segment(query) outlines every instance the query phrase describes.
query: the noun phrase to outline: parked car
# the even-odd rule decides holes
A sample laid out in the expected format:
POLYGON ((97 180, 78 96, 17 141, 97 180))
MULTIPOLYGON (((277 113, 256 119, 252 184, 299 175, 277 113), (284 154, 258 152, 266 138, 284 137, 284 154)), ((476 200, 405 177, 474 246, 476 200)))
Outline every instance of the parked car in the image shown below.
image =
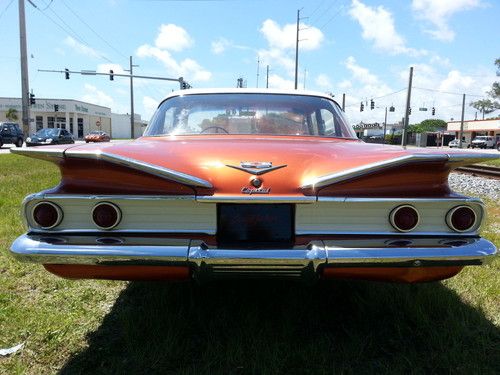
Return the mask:
POLYGON ((17 147, 22 147, 24 140, 24 135, 22 131, 17 123, 7 122, 0 122, 0 148, 5 144, 13 144, 17 147))
POLYGON ((88 134, 84 138, 86 143, 93 142, 108 142, 110 141, 110 137, 106 132, 102 131, 93 131, 88 134))
POLYGON ((448 172, 461 166, 498 157, 494 155, 459 151, 410 149, 361 142, 347 122, 339 105, 328 95, 313 92, 260 89, 214 89, 210 90, 184 90, 170 94, 158 107, 143 136, 138 140, 114 144, 94 144, 10 150, 15 153, 54 162, 61 170, 61 181, 56 187, 25 197, 22 211, 29 230, 12 244, 11 252, 21 260, 43 264, 48 271, 66 278, 201 280, 208 278, 278 277, 307 279, 350 278, 407 282, 417 282, 446 279, 453 276, 469 265, 479 265, 492 259, 496 251, 495 245, 478 235, 485 212, 481 200, 452 193, 448 184, 448 172))
POLYGON ((60 144, 73 144, 74 142, 73 136, 67 130, 58 128, 43 128, 38 131, 33 135, 26 139, 26 145, 29 146, 49 145, 60 144))
POLYGON ((471 146, 473 148, 494 148, 496 143, 494 137, 488 136, 478 136, 472 141, 471 146))
MULTIPOLYGON (((458 148, 459 146, 459 140, 456 138, 449 142, 448 146, 451 148, 458 148)), ((470 148, 471 146, 471 145, 463 136, 462 141, 462 148, 470 148)))

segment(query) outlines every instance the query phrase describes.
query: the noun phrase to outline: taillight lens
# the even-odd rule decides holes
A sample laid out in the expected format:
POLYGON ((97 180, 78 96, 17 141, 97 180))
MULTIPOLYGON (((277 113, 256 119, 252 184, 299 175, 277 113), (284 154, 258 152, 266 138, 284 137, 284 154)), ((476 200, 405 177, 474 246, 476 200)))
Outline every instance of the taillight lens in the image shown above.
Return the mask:
POLYGON ((402 205, 395 208, 390 214, 390 222, 393 227, 399 231, 403 232, 407 232, 413 230, 418 224, 420 219, 418 211, 412 206, 408 205, 402 205))
POLYGON ((115 205, 111 203, 107 202, 102 202, 95 205, 92 211, 92 218, 96 226, 97 226, 101 229, 111 229, 117 226, 121 220, 121 212, 119 208, 115 205))
POLYGON ((476 214, 473 209, 467 206, 458 206, 453 208, 447 213, 446 218, 446 222, 449 227, 453 230, 459 232, 463 232, 471 230, 476 224, 477 220, 476 214))
POLYGON ((50 229, 55 227, 60 224, 63 217, 62 211, 60 207, 55 204, 51 202, 41 202, 36 204, 32 212, 32 217, 35 223, 41 228, 46 229, 50 229))

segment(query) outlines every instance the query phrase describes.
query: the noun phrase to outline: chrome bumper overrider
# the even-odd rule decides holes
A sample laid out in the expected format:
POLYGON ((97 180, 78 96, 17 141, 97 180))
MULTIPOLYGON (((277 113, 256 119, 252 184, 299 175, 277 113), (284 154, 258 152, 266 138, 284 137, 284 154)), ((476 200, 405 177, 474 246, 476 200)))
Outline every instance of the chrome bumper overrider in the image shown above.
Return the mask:
POLYGON ((496 252, 495 246, 487 240, 478 237, 453 239, 447 238, 387 238, 323 240, 313 240, 308 245, 291 247, 286 249, 225 249, 208 246, 200 240, 140 237, 58 236, 46 236, 25 234, 16 239, 11 248, 12 254, 20 260, 46 264, 128 265, 188 265, 200 272, 208 272, 213 275, 234 274, 262 274, 288 276, 298 276, 325 266, 352 267, 425 266, 468 265, 482 264, 493 258, 496 252))

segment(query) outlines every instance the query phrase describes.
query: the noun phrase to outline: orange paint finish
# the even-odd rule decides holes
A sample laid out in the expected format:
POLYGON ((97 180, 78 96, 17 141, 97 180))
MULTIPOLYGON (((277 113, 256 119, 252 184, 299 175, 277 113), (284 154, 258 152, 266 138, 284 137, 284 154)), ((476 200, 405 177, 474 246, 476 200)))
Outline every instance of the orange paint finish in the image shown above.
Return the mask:
POLYGON ((410 283, 436 281, 446 279, 454 276, 462 270, 464 266, 449 266, 447 267, 358 267, 346 267, 342 268, 332 267, 323 268, 322 279, 357 279, 379 281, 410 283))
POLYGON ((393 167, 355 179, 343 182, 337 183, 319 190, 318 196, 340 196, 363 197, 439 197, 448 196, 451 192, 448 183, 448 175, 450 171, 449 167, 445 163, 431 162, 425 162, 421 163, 415 163, 402 167, 393 167))
POLYGON ((48 264, 47 264, 44 265, 46 270, 60 277, 71 279, 97 279, 120 280, 158 280, 181 281, 190 279, 190 269, 186 266, 115 266, 89 265, 48 264))

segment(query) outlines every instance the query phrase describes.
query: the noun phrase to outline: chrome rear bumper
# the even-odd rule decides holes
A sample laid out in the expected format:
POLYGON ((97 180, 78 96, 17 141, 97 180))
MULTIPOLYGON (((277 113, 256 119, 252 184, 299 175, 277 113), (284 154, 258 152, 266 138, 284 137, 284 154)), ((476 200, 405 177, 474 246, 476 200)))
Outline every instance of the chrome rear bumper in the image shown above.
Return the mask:
POLYGON ((295 276, 317 271, 318 267, 413 267, 479 265, 491 260, 496 253, 496 247, 489 241, 478 237, 453 239, 449 238, 388 238, 325 240, 314 240, 305 246, 297 246, 284 249, 225 249, 211 247, 199 240, 139 237, 62 236, 47 236, 26 234, 19 237, 11 246, 11 253, 20 260, 45 264, 120 265, 164 265, 191 266, 199 273, 209 273, 213 275, 238 274, 249 274, 295 276))

